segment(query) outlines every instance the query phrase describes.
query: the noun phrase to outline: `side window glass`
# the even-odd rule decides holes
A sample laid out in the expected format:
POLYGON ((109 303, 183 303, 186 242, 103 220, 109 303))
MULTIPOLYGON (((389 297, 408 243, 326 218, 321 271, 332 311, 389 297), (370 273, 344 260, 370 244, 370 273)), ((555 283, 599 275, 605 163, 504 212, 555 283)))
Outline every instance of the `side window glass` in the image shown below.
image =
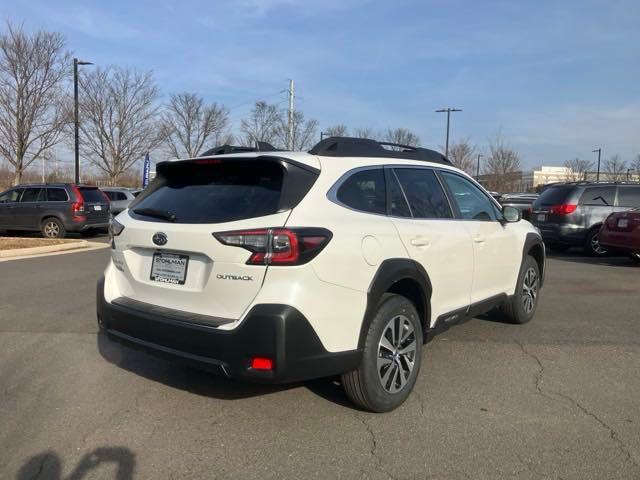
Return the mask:
POLYGON ((493 221, 497 220, 494 205, 482 191, 472 183, 466 179, 458 175, 443 171, 442 170, 441 174, 452 194, 463 219, 482 221, 493 221))
POLYGON ((20 200, 21 203, 29 202, 33 202, 44 201, 44 189, 35 187, 25 188, 22 196, 20 200))
POLYGON ((452 218, 452 214, 443 190, 433 171, 429 169, 398 168, 394 170, 399 180, 405 195, 408 201, 411 212, 414 218, 432 219, 445 218, 452 218))
POLYGON ((618 189, 618 206, 631 208, 636 207, 640 207, 640 187, 636 186, 620 186, 618 189))
POLYGON ((353 174, 340 186, 337 192, 337 198, 340 202, 353 209, 366 212, 380 214, 386 214, 386 192, 383 168, 375 168, 360 171, 353 174))
POLYGON ((586 188, 580 199, 580 204, 588 206, 613 206, 615 194, 615 187, 609 187, 602 186, 598 187, 590 187, 586 188))
POLYGON ((117 192, 116 200, 121 201, 126 200, 126 195, 122 192, 117 192))
POLYGON ((408 205, 403 192, 393 171, 394 170, 387 169, 389 174, 387 178, 388 182, 389 208, 389 214, 393 216, 411 218, 412 216, 411 211, 408 205))
POLYGON ((23 189, 15 189, 4 193, 0 195, 0 203, 10 203, 17 202, 23 189))
POLYGON ((47 188, 47 201, 52 202, 63 202, 68 200, 67 194, 65 190, 61 188, 47 188))

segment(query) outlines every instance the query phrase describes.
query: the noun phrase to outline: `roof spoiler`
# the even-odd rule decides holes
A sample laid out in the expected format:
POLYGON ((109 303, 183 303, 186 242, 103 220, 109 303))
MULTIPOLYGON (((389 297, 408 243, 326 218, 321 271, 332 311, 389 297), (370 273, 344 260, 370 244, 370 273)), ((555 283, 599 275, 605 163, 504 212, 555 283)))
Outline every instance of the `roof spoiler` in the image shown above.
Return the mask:
POLYGON ((322 140, 313 147, 309 152, 311 154, 324 156, 345 157, 382 157, 426 161, 445 164, 452 165, 448 159, 436 151, 424 148, 405 145, 388 142, 382 142, 370 139, 347 137, 330 137, 322 140), (384 147, 392 147, 391 149, 384 147))
POLYGON ((253 152, 269 152, 280 151, 272 145, 266 142, 257 141, 255 147, 237 146, 225 144, 225 145, 215 147, 206 151, 198 157, 204 157, 229 154, 253 152))

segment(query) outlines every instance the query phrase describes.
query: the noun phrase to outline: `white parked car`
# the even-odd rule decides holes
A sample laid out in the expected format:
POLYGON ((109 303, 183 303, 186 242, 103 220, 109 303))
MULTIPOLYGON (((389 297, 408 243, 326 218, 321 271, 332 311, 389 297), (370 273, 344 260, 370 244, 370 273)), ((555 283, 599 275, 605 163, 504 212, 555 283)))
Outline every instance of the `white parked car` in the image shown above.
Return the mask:
POLYGON ((111 339, 202 366, 226 376, 245 380, 278 383, 340 375, 348 397, 361 407, 373 411, 389 411, 400 405, 410 394, 420 370, 422 347, 435 333, 499 306, 512 323, 527 323, 535 313, 544 276, 545 252, 539 232, 512 207, 502 208, 479 184, 435 151, 380 143, 370 140, 334 137, 323 140, 308 153, 275 151, 248 152, 159 163, 155 180, 112 224, 112 259, 98 285, 98 317, 100 326, 111 339))

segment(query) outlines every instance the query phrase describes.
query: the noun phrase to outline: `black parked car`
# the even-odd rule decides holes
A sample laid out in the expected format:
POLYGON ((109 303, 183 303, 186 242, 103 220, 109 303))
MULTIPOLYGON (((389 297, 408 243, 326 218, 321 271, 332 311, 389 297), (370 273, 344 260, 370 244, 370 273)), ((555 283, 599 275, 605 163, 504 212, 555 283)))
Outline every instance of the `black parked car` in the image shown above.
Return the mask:
POLYGON ((598 243, 598 233, 606 217, 613 212, 624 211, 634 207, 640 207, 640 183, 630 184, 606 182, 574 182, 555 185, 545 190, 533 204, 530 222, 539 228, 546 244, 552 249, 563 251, 572 246, 583 246, 586 252, 594 256, 605 255, 607 251, 598 243))
POLYGON ((95 186, 68 184, 32 184, 17 186, 0 194, 0 231, 7 230, 41 231, 46 238, 63 238, 66 232, 85 232, 95 229, 108 227, 110 206, 108 198, 95 186))
POLYGON ((530 214, 532 205, 539 196, 538 194, 532 193, 507 193, 500 196, 499 201, 502 206, 511 206, 520 210, 522 218, 526 220, 530 220, 530 214))

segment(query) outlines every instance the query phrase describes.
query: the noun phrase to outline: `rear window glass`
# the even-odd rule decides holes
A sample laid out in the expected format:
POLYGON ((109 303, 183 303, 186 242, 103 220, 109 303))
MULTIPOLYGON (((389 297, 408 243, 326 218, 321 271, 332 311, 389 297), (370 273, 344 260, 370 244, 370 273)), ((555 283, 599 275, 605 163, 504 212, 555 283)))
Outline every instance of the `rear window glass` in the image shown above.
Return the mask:
POLYGON ((342 183, 337 192, 337 200, 349 207, 360 211, 379 214, 386 214, 386 195, 384 173, 382 168, 374 168, 357 172, 351 175, 347 180, 342 183))
POLYGON ((433 171, 425 169, 394 169, 411 208, 411 212, 414 218, 432 219, 439 218, 451 218, 452 214, 443 190, 433 171))
POLYGON ((21 203, 30 202, 39 202, 44 200, 44 190, 41 188, 25 188, 22 196, 20 200, 21 203))
POLYGON ((627 207, 640 207, 640 187, 630 186, 620 186, 618 190, 618 206, 627 207))
POLYGON ((104 197, 102 196, 102 192, 97 188, 83 187, 79 187, 79 191, 80 191, 85 202, 90 203, 104 203, 105 201, 104 197))
POLYGON ((537 205, 558 205, 564 203, 564 202, 572 188, 573 187, 561 186, 547 188, 534 203, 537 205))
POLYGON ((61 201, 66 201, 69 199, 65 190, 61 188, 47 188, 47 200, 52 202, 61 201))
POLYGON ((612 206, 614 203, 615 191, 615 187, 597 186, 599 187, 590 187, 586 188, 580 199, 580 204, 590 206, 612 206))
MULTIPOLYGON (((134 213, 142 209, 151 209, 174 214, 176 223, 220 223, 269 215, 277 213, 279 209, 284 173, 282 166, 274 162, 266 161, 236 161, 217 164, 191 164, 175 165, 165 178, 158 178, 154 183, 152 191, 145 191, 145 196, 139 198, 133 209, 134 213)), ((150 220, 159 221, 156 217, 142 216, 150 220)))

